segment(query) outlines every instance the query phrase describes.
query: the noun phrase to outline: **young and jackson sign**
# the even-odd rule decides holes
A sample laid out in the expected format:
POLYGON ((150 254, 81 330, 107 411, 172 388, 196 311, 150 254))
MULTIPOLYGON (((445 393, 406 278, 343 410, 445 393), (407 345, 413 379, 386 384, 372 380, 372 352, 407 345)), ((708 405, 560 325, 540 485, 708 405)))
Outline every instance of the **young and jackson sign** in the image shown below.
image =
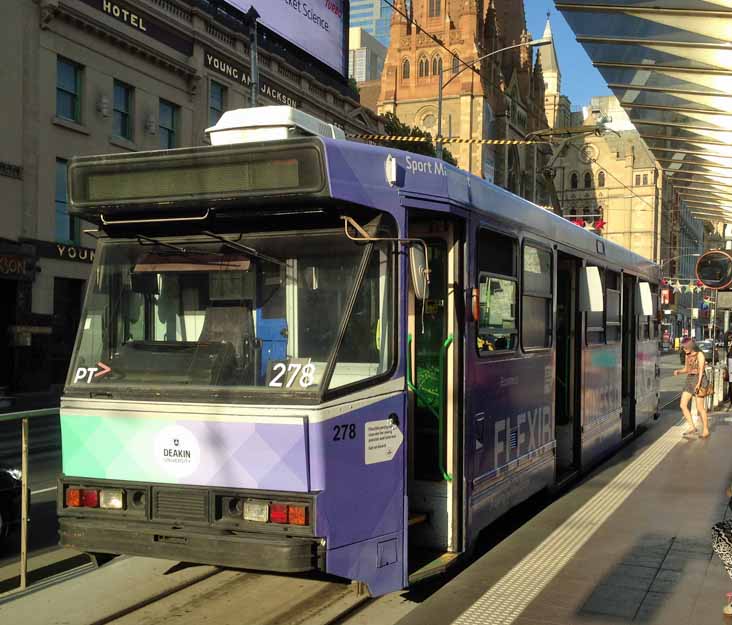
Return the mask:
MULTIPOLYGON (((205 66, 223 76, 242 85, 249 86, 251 81, 250 71, 242 65, 227 60, 211 50, 205 48, 205 66)), ((284 91, 259 74, 259 90, 261 95, 279 104, 290 106, 297 109, 299 105, 298 99, 293 95, 284 91)))

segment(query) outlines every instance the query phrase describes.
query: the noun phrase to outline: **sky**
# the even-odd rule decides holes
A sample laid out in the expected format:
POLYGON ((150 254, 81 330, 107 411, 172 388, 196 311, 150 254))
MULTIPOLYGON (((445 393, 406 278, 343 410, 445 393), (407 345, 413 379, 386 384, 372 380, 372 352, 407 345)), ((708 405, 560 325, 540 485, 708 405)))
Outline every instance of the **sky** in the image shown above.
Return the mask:
POLYGON ((599 71, 592 66, 591 62, 584 49, 576 40, 573 32, 560 12, 556 10, 553 0, 524 0, 527 28, 534 39, 541 38, 546 22, 546 13, 550 10, 550 18, 562 79, 561 92, 570 99, 572 107, 580 106, 589 104, 591 97, 606 95, 611 93, 599 71))

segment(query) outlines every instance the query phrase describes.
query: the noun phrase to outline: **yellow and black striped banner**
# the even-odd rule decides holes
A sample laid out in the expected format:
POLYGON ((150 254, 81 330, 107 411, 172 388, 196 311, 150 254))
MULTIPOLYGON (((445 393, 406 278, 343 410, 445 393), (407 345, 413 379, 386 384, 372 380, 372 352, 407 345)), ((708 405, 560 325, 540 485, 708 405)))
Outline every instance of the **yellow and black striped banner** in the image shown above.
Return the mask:
POLYGON ((399 136, 385 135, 363 134, 349 134, 347 138, 370 141, 429 142, 453 144, 470 144, 493 145, 520 145, 547 144, 551 141, 532 140, 490 139, 477 139, 453 137, 431 138, 420 136, 399 136))

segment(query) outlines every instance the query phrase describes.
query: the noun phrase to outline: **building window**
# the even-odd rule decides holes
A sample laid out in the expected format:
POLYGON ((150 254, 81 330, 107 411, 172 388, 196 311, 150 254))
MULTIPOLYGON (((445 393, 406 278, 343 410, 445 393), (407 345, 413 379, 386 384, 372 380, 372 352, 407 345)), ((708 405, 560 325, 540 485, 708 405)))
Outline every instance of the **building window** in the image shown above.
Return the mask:
POLYGON ((454 57, 453 55, 452 62, 452 74, 456 76, 459 72, 460 66, 460 62, 456 52, 454 57))
POLYGON ((226 95, 226 87, 215 81, 211 81, 210 86, 209 111, 209 126, 212 126, 216 124, 224 111, 226 95))
POLYGON ((442 72, 442 60, 440 56, 435 56, 432 61, 432 74, 436 76, 442 72))
POLYGON ((592 175, 590 172, 586 172, 584 176, 584 189, 588 189, 592 187, 592 175))
POLYGON ((410 75, 410 63, 408 59, 404 59, 402 63, 402 79, 409 79, 410 75))
POLYGON ((440 0, 428 0, 428 17, 435 17, 440 16, 441 10, 440 0))
POLYGON ((131 110, 133 88, 125 83, 115 80, 114 85, 113 125, 113 133, 115 136, 130 140, 132 139, 131 110))
POLYGON ((159 105, 159 131, 160 147, 164 149, 174 148, 177 144, 177 140, 176 136, 178 121, 178 106, 161 99, 159 105))
POLYGON ((642 182, 643 186, 647 186, 648 184, 648 174, 643 174, 642 178, 642 182))
POLYGON ((517 306, 517 243, 515 239, 493 231, 482 229, 478 233, 479 318, 477 332, 477 348, 480 356, 487 356, 494 352, 516 350, 518 333, 516 314, 517 306))
POLYGON ((552 331, 552 253, 548 250, 525 244, 523 254, 522 313, 521 330, 522 342, 524 349, 551 347, 552 331))
POLYGON ((605 174, 602 170, 598 175, 598 187, 605 187, 605 174))
POLYGON ((68 161, 61 159, 56 159, 55 186, 55 233, 56 241, 63 243, 69 243, 78 244, 80 239, 79 232, 79 224, 77 219, 70 216, 68 212, 67 195, 67 175, 68 161))
POLYGON ((77 123, 81 121, 80 104, 81 80, 82 66, 61 57, 58 57, 57 62, 56 116, 73 121, 77 123))
POLYGON ((571 176, 570 183, 571 189, 577 189, 578 187, 578 176, 576 173, 572 173, 571 176))
POLYGON ((419 78, 425 77, 429 75, 429 63, 426 57, 422 57, 419 59, 418 76, 419 78))
POLYGON ((641 178, 640 174, 635 174, 635 186, 640 186, 641 182, 641 178))

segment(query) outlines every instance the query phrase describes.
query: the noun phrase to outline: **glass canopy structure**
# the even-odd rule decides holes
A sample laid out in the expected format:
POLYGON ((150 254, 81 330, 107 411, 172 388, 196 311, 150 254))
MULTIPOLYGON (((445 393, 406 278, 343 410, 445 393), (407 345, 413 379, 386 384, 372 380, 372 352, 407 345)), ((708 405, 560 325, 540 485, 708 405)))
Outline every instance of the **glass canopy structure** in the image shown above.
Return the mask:
POLYGON ((554 3, 563 14, 593 62, 605 79, 678 192, 695 215, 701 218, 732 223, 732 0, 558 0, 554 3))

